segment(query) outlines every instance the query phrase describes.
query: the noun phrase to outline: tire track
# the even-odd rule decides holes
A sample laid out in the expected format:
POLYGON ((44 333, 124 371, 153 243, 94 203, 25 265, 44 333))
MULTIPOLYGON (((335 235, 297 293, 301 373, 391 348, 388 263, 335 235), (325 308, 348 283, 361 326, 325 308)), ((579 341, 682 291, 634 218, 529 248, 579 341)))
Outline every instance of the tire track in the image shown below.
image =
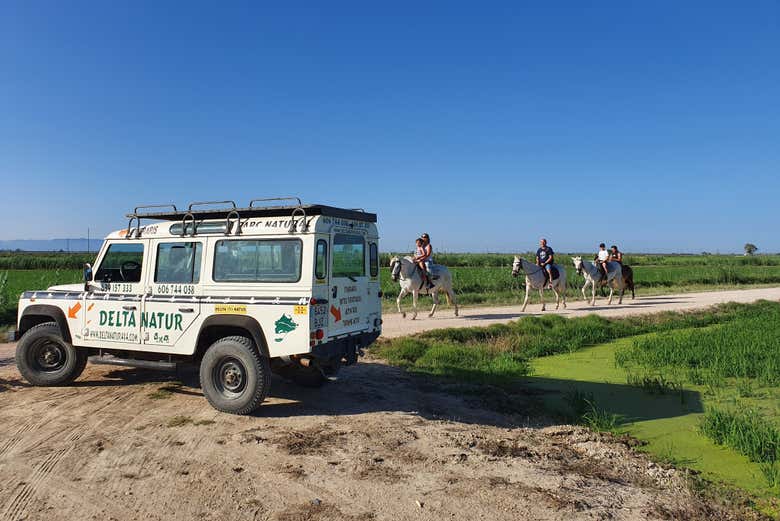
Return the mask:
POLYGON ((24 434, 33 430, 38 425, 33 421, 28 421, 21 426, 12 434, 10 438, 4 441, 0 446, 0 458, 14 449, 22 440, 24 434))
POLYGON ((46 457, 35 467, 29 480, 21 482, 17 488, 12 494, 3 512, 0 516, 0 520, 5 521, 15 521, 21 517, 32 500, 38 493, 42 485, 49 477, 60 461, 72 450, 68 447, 52 452, 46 457))

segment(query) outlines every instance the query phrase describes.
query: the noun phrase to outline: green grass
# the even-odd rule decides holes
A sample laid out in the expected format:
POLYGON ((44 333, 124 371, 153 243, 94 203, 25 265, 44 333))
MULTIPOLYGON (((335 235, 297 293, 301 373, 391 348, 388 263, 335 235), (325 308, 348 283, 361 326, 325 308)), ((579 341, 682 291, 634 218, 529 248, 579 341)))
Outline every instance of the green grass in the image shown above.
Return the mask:
POLYGON ((16 322, 18 301, 20 294, 27 290, 38 290, 45 289, 53 285, 81 282, 82 278, 82 270, 63 269, 61 270, 14 270, 0 271, 0 326, 12 325, 16 322))
POLYGON ((780 459, 780 429, 766 418, 763 413, 751 408, 741 410, 712 407, 706 412, 701 425, 702 432, 718 444, 730 447, 749 458, 753 462, 768 463, 773 464, 780 459))
MULTIPOLYGON (((702 264, 668 265, 647 265, 633 266, 637 295, 650 295, 691 291, 703 291, 717 289, 730 289, 757 285, 780 284, 780 265, 767 265, 737 264, 733 260, 723 265, 702 264)), ((449 267, 453 277, 453 284, 460 304, 469 305, 514 304, 521 303, 524 297, 524 277, 511 277, 511 256, 503 266, 473 267, 449 267)), ((567 255, 563 259, 567 274, 567 298, 571 300, 582 300, 580 289, 585 280, 576 273, 567 255)), ((389 268, 383 267, 381 271, 381 283, 385 298, 385 309, 391 312, 395 307, 395 300, 399 291, 399 285, 390 278, 389 268)), ((531 292, 529 302, 535 304, 539 303, 538 292, 531 292)), ((554 298, 549 291, 545 298, 547 302, 554 302, 554 298)), ((746 260, 752 258, 739 257, 734 260, 746 260)), ((706 263, 707 257, 696 257, 706 263)), ((406 305, 410 304, 412 298, 408 297, 406 305)))
POLYGON ((761 463, 755 462, 737 450, 732 450, 708 437, 702 430, 707 411, 735 407, 738 403, 744 408, 760 408, 762 417, 770 424, 780 425, 780 410, 776 409, 780 392, 780 388, 760 388, 761 397, 752 399, 746 404, 740 399, 734 386, 724 384, 717 394, 710 393, 705 385, 687 384, 681 392, 663 393, 650 393, 647 389, 628 384, 626 371, 615 363, 616 352, 630 345, 634 339, 630 337, 586 348, 577 352, 544 357, 531 361, 532 376, 525 378, 525 385, 542 391, 545 408, 567 414, 570 410, 568 395, 574 390, 588 396, 618 418, 617 430, 627 433, 648 443, 642 449, 660 460, 691 468, 703 473, 705 478, 737 487, 767 499, 777 493, 767 480, 761 463))
MULTIPOLYGON (((637 294, 644 295, 736 288, 780 283, 780 255, 761 255, 750 257, 735 255, 642 255, 628 254, 625 261, 634 267, 637 294)), ((85 262, 94 262, 94 254, 0 252, 0 326, 12 325, 15 321, 17 296, 26 289, 44 289, 50 285, 77 282, 81 277, 81 268, 85 262)), ((519 304, 524 297, 524 281, 522 277, 511 277, 512 254, 437 253, 436 260, 451 269, 459 303, 463 305, 486 305, 519 304)), ((388 265, 390 254, 381 254, 380 258, 381 266, 381 285, 384 295, 383 310, 393 312, 399 288, 390 278, 388 265)), ((567 299, 581 300, 579 289, 584 281, 575 272, 570 260, 571 254, 559 254, 558 260, 566 267, 568 284, 567 299)), ((532 292, 529 302, 535 305, 539 300, 538 293, 532 292)), ((532 258, 531 254, 523 254, 527 258, 532 258)), ((406 306, 411 302, 407 297, 406 306)))
MULTIPOLYGON (((773 305, 759 305, 751 308, 753 312, 735 321, 705 330, 684 330, 665 332, 635 340, 630 346, 618 352, 616 358, 617 363, 625 368, 639 367, 643 369, 670 373, 683 371, 693 382, 714 378, 718 379, 729 378, 756 379, 760 383, 768 385, 780 385, 780 307, 773 305)), ((741 380, 740 385, 745 388, 746 380, 741 380)))
POLYGON ((668 331, 726 323, 744 317, 779 309, 780 305, 768 301, 755 304, 725 304, 706 310, 683 313, 670 312, 651 315, 610 319, 594 315, 584 317, 568 318, 553 314, 527 317, 507 324, 498 324, 486 327, 440 329, 426 332, 416 336, 380 342, 377 348, 379 355, 396 364, 419 372, 477 380, 484 380, 483 368, 490 368, 491 377, 505 368, 508 376, 514 377, 528 370, 528 360, 532 358, 575 351, 587 346, 651 332, 668 331))
MULTIPOLYGON (((764 301, 752 304, 725 304, 706 310, 610 319, 596 316, 568 319, 553 315, 525 318, 508 324, 487 327, 439 330, 379 343, 378 354, 389 361, 419 374, 442 376, 461 385, 463 392, 478 395, 538 396, 541 403, 533 407, 593 429, 628 433, 648 443, 644 449, 657 459, 696 469, 707 479, 746 490, 766 505, 779 494, 780 463, 766 454, 776 453, 780 426, 780 382, 763 369, 772 365, 780 344, 780 303, 764 301), (727 415, 740 410, 737 420, 727 415)), ((514 413, 529 414, 534 412, 508 408, 514 413)))
POLYGON ((82 269, 85 263, 93 263, 95 258, 95 254, 79 253, 49 252, 0 252, 0 270, 63 270, 82 269))

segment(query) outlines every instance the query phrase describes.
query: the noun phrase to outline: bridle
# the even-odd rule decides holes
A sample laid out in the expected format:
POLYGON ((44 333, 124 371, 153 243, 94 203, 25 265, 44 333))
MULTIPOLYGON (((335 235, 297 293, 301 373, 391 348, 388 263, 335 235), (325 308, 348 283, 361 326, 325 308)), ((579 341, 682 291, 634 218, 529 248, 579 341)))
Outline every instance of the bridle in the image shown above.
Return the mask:
POLYGON ((520 271, 524 272, 526 275, 530 276, 539 273, 545 269, 543 266, 537 266, 538 270, 531 272, 526 272, 524 268, 522 268, 523 264, 522 263, 522 259, 519 259, 515 262, 513 262, 513 268, 512 272, 515 276, 519 275, 520 271), (518 266, 516 270, 515 268, 516 264, 518 266))
POLYGON ((391 265, 391 278, 395 281, 402 280, 406 280, 403 274, 403 268, 401 259, 399 259, 391 265))

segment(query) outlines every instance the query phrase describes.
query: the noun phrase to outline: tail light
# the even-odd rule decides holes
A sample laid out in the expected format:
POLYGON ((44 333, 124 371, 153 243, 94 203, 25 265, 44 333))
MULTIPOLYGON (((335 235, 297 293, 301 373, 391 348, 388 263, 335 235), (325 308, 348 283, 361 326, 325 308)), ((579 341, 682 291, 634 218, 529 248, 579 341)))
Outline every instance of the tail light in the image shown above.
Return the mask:
POLYGON ((315 338, 318 340, 322 340, 324 336, 324 331, 321 329, 317 329, 315 332, 315 338))

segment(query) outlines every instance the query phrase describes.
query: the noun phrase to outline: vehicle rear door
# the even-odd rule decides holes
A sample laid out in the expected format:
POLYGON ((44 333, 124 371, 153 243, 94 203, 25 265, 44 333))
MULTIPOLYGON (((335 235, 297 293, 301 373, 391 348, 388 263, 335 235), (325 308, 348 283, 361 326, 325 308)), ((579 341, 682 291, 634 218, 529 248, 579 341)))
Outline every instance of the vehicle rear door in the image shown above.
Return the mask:
POLYGON ((328 333, 330 337, 345 335, 367 330, 369 317, 366 304, 368 295, 368 279, 366 265, 367 245, 364 235, 354 231, 348 232, 336 232, 332 234, 331 245, 331 290, 329 312, 329 324, 328 333))

